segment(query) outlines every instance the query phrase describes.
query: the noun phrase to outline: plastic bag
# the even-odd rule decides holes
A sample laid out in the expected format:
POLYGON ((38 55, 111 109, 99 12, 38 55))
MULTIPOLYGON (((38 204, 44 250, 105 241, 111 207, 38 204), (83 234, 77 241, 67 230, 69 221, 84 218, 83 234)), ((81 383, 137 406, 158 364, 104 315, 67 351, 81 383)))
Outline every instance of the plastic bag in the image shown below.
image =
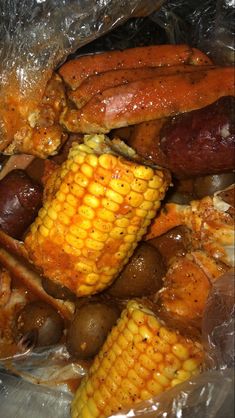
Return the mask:
POLYGON ((233 417, 234 387, 234 334, 234 312, 235 308, 234 301, 234 285, 235 279, 233 271, 227 273, 215 282, 208 297, 203 318, 202 330, 206 352, 206 364, 209 370, 204 372, 196 378, 189 380, 178 386, 136 406, 136 407, 115 416, 120 418, 126 417, 139 416, 148 418, 153 417, 155 418, 160 417, 168 418, 181 417, 206 418, 233 417))
MULTIPOLYGON (((234 363, 234 276, 231 271, 216 281, 209 295, 203 319, 203 332, 207 354, 207 366, 211 369, 192 379, 158 396, 137 405, 131 409, 115 415, 121 418, 138 416, 147 418, 158 417, 171 418, 180 417, 207 418, 233 417, 234 385, 234 371, 232 367, 234 363)), ((38 418, 38 410, 40 407, 40 418, 52 417, 55 410, 60 409, 57 416, 65 418, 69 417, 69 405, 72 398, 66 386, 61 383, 74 376, 82 377, 86 372, 84 368, 73 364, 69 367, 65 365, 67 354, 63 347, 52 348, 46 351, 40 350, 28 357, 16 358, 13 362, 12 370, 34 383, 24 380, 10 374, 0 373, 0 396, 1 412, 5 418, 12 418, 18 409, 17 418, 38 418), (50 388, 54 385, 57 380, 57 390, 50 388), (34 385, 40 382, 43 386, 34 385)))
POLYGON ((165 30, 169 43, 186 43, 197 47, 210 55, 214 61, 220 64, 225 64, 234 63, 234 55, 235 47, 234 43, 235 25, 235 5, 233 0, 192 0, 188 2, 184 0, 168 0, 162 7, 160 11, 153 14, 151 18, 165 30))
MULTIPOLYGON (((208 356, 208 366, 212 368, 191 381, 185 383, 163 394, 118 415, 123 418, 127 416, 162 417, 206 417, 215 418, 224 417, 229 418, 233 413, 233 393, 234 379, 232 367, 234 363, 234 303, 233 299, 234 289, 234 282, 231 276, 227 274, 216 282, 209 297, 204 317, 203 330, 208 356), (213 322, 216 317, 218 322, 213 322), (227 303, 229 299, 232 303, 227 303)), ((37 2, 28 2, 29 12, 21 17, 21 10, 14 1, 2 2, 0 7, 8 7, 8 13, 15 8, 16 20, 27 22, 31 31, 26 27, 24 32, 27 40, 25 47, 23 35, 10 49, 3 48, 4 54, 1 58, 4 80, 3 87, 9 86, 9 75, 4 69, 5 62, 13 64, 9 66, 10 74, 14 74, 14 68, 22 68, 17 74, 20 99, 24 98, 32 91, 37 101, 53 66, 64 60, 67 54, 75 50, 77 46, 83 45, 112 28, 122 20, 126 20, 135 9, 134 5, 130 12, 125 7, 125 15, 119 14, 123 7, 123 2, 94 2, 105 6, 115 4, 112 8, 112 23, 97 18, 105 15, 104 8, 100 15, 95 10, 84 9, 81 18, 82 26, 78 27, 75 15, 65 22, 74 34, 80 34, 80 38, 73 44, 73 36, 64 38, 63 33, 58 38, 58 29, 47 6, 49 2, 37 2), (46 46, 41 58, 30 54, 30 45, 37 45, 37 35, 41 29, 43 44, 39 43, 38 52, 42 46, 46 46), (48 13, 50 18, 46 26, 42 24, 33 29, 34 19, 41 17, 39 11, 48 13), (54 43, 48 47, 47 32, 54 43), (38 94, 35 94, 35 87, 39 86, 38 94), (61 55, 60 42, 64 43, 61 55), (10 61, 16 52, 16 60, 10 61), (28 65, 22 58, 28 57, 28 65), (32 6, 36 8, 32 15, 32 6), (89 20, 92 15, 94 20, 89 20)), ((147 19, 140 18, 129 21, 122 27, 78 50, 77 54, 100 51, 104 49, 121 48, 135 46, 140 44, 169 42, 173 43, 186 42, 199 47, 214 56, 218 62, 230 62, 230 56, 227 52, 233 51, 231 40, 232 31, 231 16, 233 11, 232 2, 228 0, 225 9, 222 0, 173 1, 168 0, 160 11, 154 13, 147 19), (145 36, 147 30, 153 38, 145 36)), ((44 386, 39 386, 21 379, 15 374, 0 373, 0 416, 11 418, 15 415, 19 418, 43 418, 53 417, 56 411, 57 417, 69 418, 69 408, 71 397, 66 387, 61 384, 57 390, 44 386)), ((27 358, 15 358, 13 370, 16 374, 23 374, 32 382, 53 383, 53 376, 58 375, 62 363, 65 368, 66 356, 61 348, 52 348, 51 350, 39 352, 27 358)), ((17 39, 17 27, 14 32, 14 23, 9 26, 6 13, 1 28, 1 35, 8 32, 17 39), (5 23, 7 30, 2 33, 5 23)), ((76 367, 72 364, 66 370, 69 375, 83 376, 85 369, 76 367)), ((146 1, 137 2, 135 4, 147 5, 146 1)), ((93 2, 86 0, 86 8, 93 2)), ((54 1, 49 4, 57 6, 58 2, 54 1)), ((57 10, 56 15, 62 15, 62 11, 57 10)), ((65 7, 67 1, 59 2, 65 7)), ((9 35, 9 46, 13 38, 9 35)), ((134 4, 129 1, 130 7, 134 4)), ((151 0, 148 4, 153 5, 151 0)))
POLYGON ((110 30, 135 13, 147 14, 155 10, 162 0, 42 0, 1 0, 0 5, 0 72, 1 76, 0 93, 0 151, 4 150, 18 130, 21 121, 27 120, 30 113, 37 107, 53 69, 66 60, 67 56, 78 48, 110 30))

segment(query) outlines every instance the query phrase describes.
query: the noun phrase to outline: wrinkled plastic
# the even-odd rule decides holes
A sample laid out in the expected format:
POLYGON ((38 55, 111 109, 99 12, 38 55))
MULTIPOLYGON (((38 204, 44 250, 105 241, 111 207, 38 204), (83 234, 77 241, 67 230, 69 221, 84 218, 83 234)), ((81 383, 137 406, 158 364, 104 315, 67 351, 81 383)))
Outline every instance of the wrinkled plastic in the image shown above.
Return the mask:
MULTIPOLYGON (((234 279, 233 272, 229 272, 216 281, 209 295, 204 314, 202 327, 207 356, 206 366, 208 369, 200 375, 158 396, 139 404, 134 408, 115 415, 121 418, 138 416, 148 418, 170 418, 181 417, 206 418, 233 417, 234 385, 234 279)), ((23 376, 27 381, 10 374, 0 373, 0 396, 1 412, 5 418, 12 418, 17 410, 17 418, 38 418, 38 411, 40 407, 40 418, 46 418, 53 415, 53 411, 58 411, 58 417, 69 418, 69 407, 72 397, 65 382, 73 378, 81 378, 86 372, 86 367, 75 363, 66 364, 68 357, 64 347, 53 347, 49 350, 40 350, 26 357, 15 358, 10 367, 11 372, 23 376), (42 386, 34 385, 41 382, 42 386)))
POLYGON ((166 32, 168 42, 173 43, 186 43, 197 47, 207 53, 212 57, 213 61, 219 64, 225 64, 234 63, 235 55, 234 57, 235 46, 234 42, 235 28, 235 5, 233 0, 192 0, 187 2, 184 0, 169 0, 164 4, 159 12, 155 12, 152 16, 153 21, 159 24, 166 32))
POLYGON ((66 59, 68 55, 83 45, 100 36, 131 16, 140 14, 147 15, 161 5, 163 0, 34 0, 1 0, 0 5, 0 72, 1 76, 0 93, 0 151, 4 149, 17 131, 17 126, 9 129, 9 110, 14 120, 27 119, 29 114, 36 108, 43 94, 46 84, 50 77, 53 70, 66 59))

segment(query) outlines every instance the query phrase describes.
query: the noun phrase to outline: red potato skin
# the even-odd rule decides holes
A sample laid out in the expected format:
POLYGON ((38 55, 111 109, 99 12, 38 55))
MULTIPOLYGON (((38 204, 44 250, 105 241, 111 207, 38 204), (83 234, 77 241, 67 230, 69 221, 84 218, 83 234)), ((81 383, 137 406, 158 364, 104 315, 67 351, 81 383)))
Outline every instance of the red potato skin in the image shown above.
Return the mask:
MULTIPOLYGON (((205 108, 177 116, 165 124, 160 133, 160 149, 163 153, 168 167, 173 173, 179 177, 184 177, 202 175, 217 173, 233 170, 235 167, 235 122, 234 117, 235 101, 235 97, 223 97, 211 105, 205 108)), ((152 154, 152 159, 154 162, 154 157, 152 154)))
POLYGON ((172 116, 204 107, 212 103, 220 97, 234 94, 234 67, 224 67, 190 73, 183 73, 145 79, 122 86, 118 86, 105 90, 104 92, 93 97, 80 111, 67 109, 62 115, 60 121, 70 132, 95 133, 106 133, 113 129, 143 122, 155 119, 172 116))
POLYGON ((23 170, 18 169, 10 172, 0 181, 0 226, 4 232, 17 239, 21 239, 23 234, 34 219, 42 203, 42 189, 40 185, 31 180, 23 170))
POLYGON ((62 66, 59 70, 59 74, 67 85, 73 90, 79 87, 82 81, 89 76, 111 70, 122 69, 147 67, 166 66, 181 64, 204 65, 211 64, 211 60, 202 52, 187 45, 156 45, 152 46, 132 48, 121 51, 113 51, 97 54, 82 56, 77 59, 69 61, 62 66))

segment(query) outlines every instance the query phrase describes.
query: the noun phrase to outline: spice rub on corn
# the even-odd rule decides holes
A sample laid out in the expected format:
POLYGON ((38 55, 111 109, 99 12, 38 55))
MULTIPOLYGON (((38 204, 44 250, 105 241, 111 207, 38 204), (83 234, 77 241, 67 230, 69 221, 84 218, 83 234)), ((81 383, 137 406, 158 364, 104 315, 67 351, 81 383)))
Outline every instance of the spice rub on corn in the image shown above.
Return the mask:
POLYGON ((71 149, 67 161, 49 177, 45 189, 45 202, 30 230, 25 240, 25 245, 31 259, 36 266, 40 267, 48 278, 66 286, 79 296, 93 294, 102 290, 110 284, 128 261, 138 243, 146 232, 149 225, 160 205, 160 201, 164 196, 169 183, 169 176, 162 170, 154 169, 118 155, 106 144, 108 140, 103 135, 85 136, 84 144, 74 144, 71 149))
POLYGON ((133 300, 128 302, 127 306, 117 324, 112 330, 98 355, 96 357, 86 377, 84 377, 77 391, 72 404, 72 418, 105 418, 125 408, 132 407, 137 403, 150 398, 162 392, 167 390, 199 373, 201 368, 204 357, 202 345, 198 342, 182 336, 179 332, 167 328, 152 312, 137 301, 133 300))

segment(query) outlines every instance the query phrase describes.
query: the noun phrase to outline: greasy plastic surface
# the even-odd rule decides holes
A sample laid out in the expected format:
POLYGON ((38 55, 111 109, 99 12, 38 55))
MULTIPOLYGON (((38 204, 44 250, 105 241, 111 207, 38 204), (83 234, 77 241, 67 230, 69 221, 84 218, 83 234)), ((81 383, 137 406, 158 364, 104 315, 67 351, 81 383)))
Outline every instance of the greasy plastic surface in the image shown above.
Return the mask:
POLYGON ((0 5, 0 72, 1 76, 0 93, 0 151, 4 150, 20 127, 20 120, 26 120, 31 112, 35 110, 41 98, 47 82, 52 72, 60 63, 64 62, 68 55, 78 48, 110 30, 132 15, 147 15, 157 8, 162 2, 162 0, 63 0, 1 0, 0 5), (12 117, 15 123, 9 122, 12 117))
POLYGON ((212 57, 213 61, 219 64, 225 64, 234 63, 235 56, 234 53, 235 46, 234 42, 235 24, 235 5, 233 0, 192 0, 188 1, 182 0, 167 0, 164 4, 160 11, 156 12, 152 15, 152 20, 165 30, 168 43, 187 43, 200 49, 207 53, 212 57))
MULTIPOLYGON (((218 418, 222 417, 233 418, 234 386, 234 373, 233 369, 234 359, 234 275, 230 271, 216 281, 208 298, 203 321, 203 331, 207 355, 207 367, 211 368, 195 378, 180 385, 160 395, 138 405, 134 408, 115 415, 121 418, 135 416, 150 418, 162 417, 167 418, 182 417, 207 418, 218 418)), ((26 357, 15 358, 11 367, 12 372, 17 371, 29 381, 26 381, 10 374, 0 373, 0 396, 1 412, 5 418, 12 418, 16 412, 18 418, 39 418, 38 411, 40 406, 40 418, 45 418, 53 416, 53 411, 57 411, 58 417, 69 418, 69 406, 72 398, 64 382, 72 377, 82 377, 87 370, 82 365, 74 364, 66 365, 67 353, 63 347, 52 347, 49 351, 40 350, 36 353, 26 357), (59 385, 55 389, 55 381, 59 385), (41 382, 42 386, 34 385, 41 382)))
MULTIPOLYGON (((121 19, 126 20, 132 13, 126 6, 124 16, 119 12, 124 10, 122 1, 50 1, 44 0, 33 1, 1 0, 0 5, 0 70, 5 91, 12 87, 10 74, 16 75, 15 82, 23 100, 31 91, 37 102, 53 67, 64 60, 67 54, 113 27, 121 19), (104 7, 103 12, 98 13, 98 9, 93 7, 94 3, 104 7), (87 3, 76 15, 74 7, 87 3), (63 29, 65 26, 70 29, 65 37, 63 29), (65 20, 63 12, 68 12, 68 3, 71 7, 65 20), (109 16, 102 20, 102 16, 109 16)), ((217 281, 210 295, 204 317, 203 332, 208 355, 208 367, 212 368, 191 381, 177 387, 168 392, 118 416, 123 418, 127 416, 155 417, 232 418, 234 407, 233 399, 234 377, 233 369, 234 361, 234 281, 232 274, 227 274, 217 281)), ((216 62, 227 63, 232 61, 234 49, 232 40, 233 30, 231 17, 234 12, 233 2, 229 0, 194 0, 188 1, 184 0, 174 1, 169 0, 162 9, 151 16, 152 26, 142 18, 125 23, 125 31, 121 28, 79 50, 77 54, 106 49, 131 47, 148 43, 157 43, 168 42, 172 43, 187 42, 211 53, 216 62), (151 27, 157 28, 153 34, 151 27), (150 36, 144 36, 148 32, 150 36)), ((69 406, 72 398, 60 375, 66 370, 68 378, 82 376, 86 370, 82 365, 73 365, 66 366, 67 356, 61 348, 52 347, 49 353, 43 351, 32 356, 14 360, 14 371, 18 370, 21 374, 26 372, 30 382, 2 370, 0 374, 0 416, 6 418, 40 418, 57 417, 69 418, 69 406), (56 379, 61 385, 52 389, 51 385, 56 379), (43 381, 51 387, 34 385, 43 381)), ((147 5, 146 1, 126 1, 134 10, 137 3, 147 5)), ((0 119, 0 130, 5 126, 0 119)))

